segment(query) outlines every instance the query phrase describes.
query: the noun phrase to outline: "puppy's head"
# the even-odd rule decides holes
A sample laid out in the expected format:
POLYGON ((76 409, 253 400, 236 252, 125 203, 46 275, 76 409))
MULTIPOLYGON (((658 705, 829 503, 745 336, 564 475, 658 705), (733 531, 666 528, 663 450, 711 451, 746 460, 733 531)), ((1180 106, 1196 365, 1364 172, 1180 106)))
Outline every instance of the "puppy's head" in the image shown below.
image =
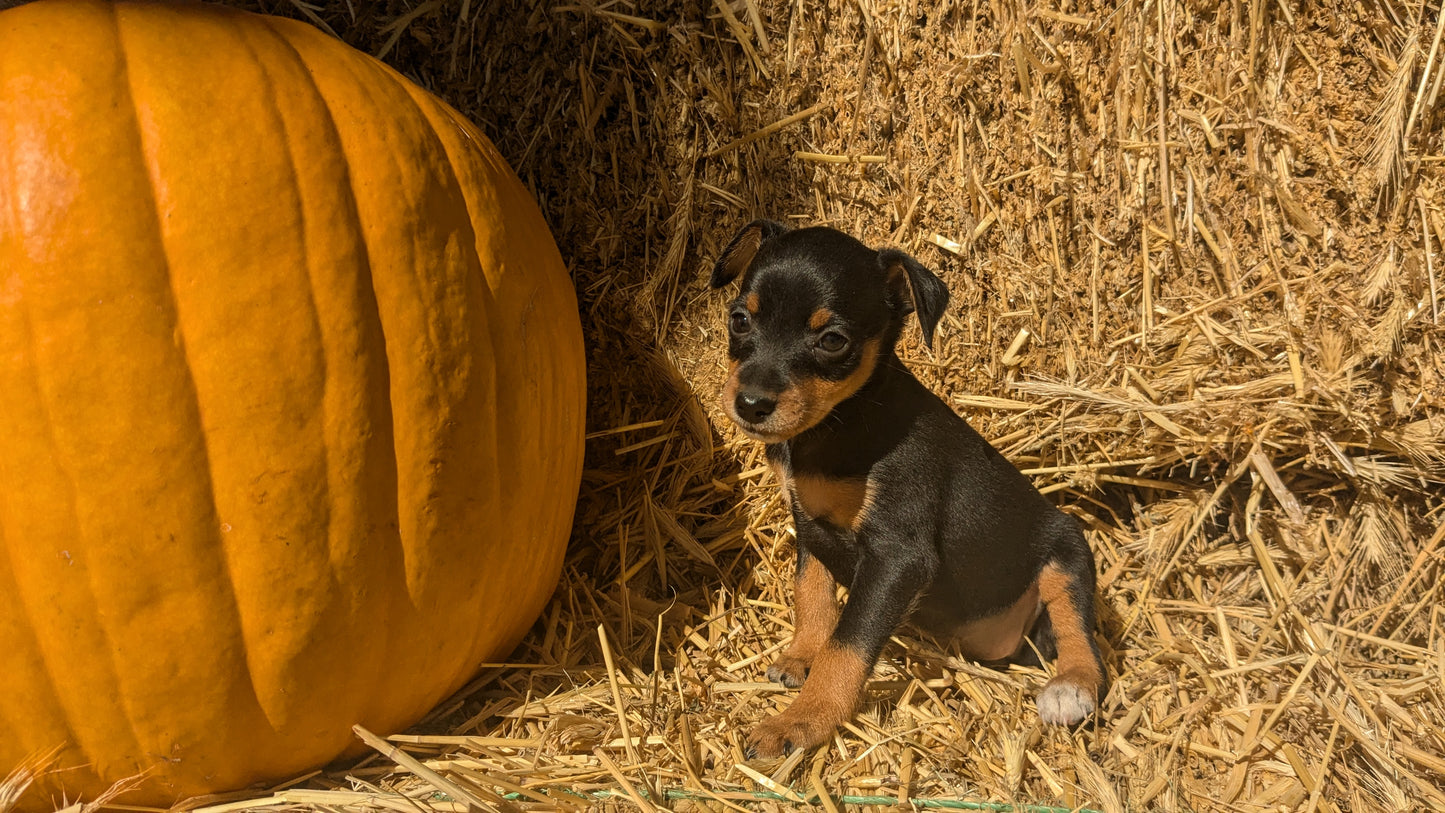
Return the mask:
POLYGON ((820 226, 795 230, 761 219, 745 226, 722 252, 711 277, 712 288, 722 288, 741 275, 743 280, 728 312, 730 374, 722 392, 722 407, 748 436, 769 443, 782 442, 820 423, 838 404, 855 394, 871 378, 879 361, 891 353, 908 314, 917 313, 925 342, 931 345, 933 332, 948 302, 948 291, 943 282, 906 253, 893 249, 875 250, 836 230, 820 226))

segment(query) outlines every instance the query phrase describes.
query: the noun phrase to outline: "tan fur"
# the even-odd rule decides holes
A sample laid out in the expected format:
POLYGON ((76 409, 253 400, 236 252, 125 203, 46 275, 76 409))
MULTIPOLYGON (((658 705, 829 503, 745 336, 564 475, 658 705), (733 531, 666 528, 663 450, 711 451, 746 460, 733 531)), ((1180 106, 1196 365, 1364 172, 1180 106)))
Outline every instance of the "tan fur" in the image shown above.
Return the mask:
POLYGON ((816 331, 821 329, 827 325, 835 316, 834 312, 826 308, 818 308, 810 317, 808 324, 811 329, 816 331))
POLYGON ((859 366, 852 374, 839 381, 813 379, 797 382, 779 395, 773 423, 777 426, 777 436, 784 439, 792 437, 815 426, 839 403, 857 392, 874 372, 880 354, 878 340, 871 340, 865 344, 859 366))
POLYGON ((795 701, 783 712, 765 720, 753 729, 749 740, 756 752, 763 756, 777 756, 790 748, 807 750, 826 741, 836 729, 851 717, 861 698, 871 667, 861 654, 851 649, 830 644, 824 646, 815 657, 807 679, 795 701))
POLYGON ((861 505, 854 515, 851 526, 855 533, 859 531, 873 509, 876 493, 874 480, 869 479, 866 483, 861 505))
MULTIPOLYGON (((858 368, 850 375, 839 381, 812 379, 796 383, 778 395, 776 409, 763 425, 753 430, 745 430, 751 437, 766 442, 780 442, 796 436, 819 423, 839 403, 857 392, 873 374, 880 356, 879 340, 875 339, 865 343, 858 368)), ((729 376, 721 392, 721 408, 736 421, 735 402, 739 385, 737 380, 738 364, 730 361, 729 376)))
POLYGON ((831 573, 817 560, 810 557, 795 577, 794 600, 795 629, 793 639, 787 650, 774 663, 768 673, 770 679, 777 680, 793 689, 802 685, 816 656, 825 645, 835 629, 840 613, 836 592, 836 583, 831 573))
POLYGON ((1070 598, 1070 592, 1075 586, 1075 578, 1051 564, 1045 566, 1037 581, 1039 595, 1049 612, 1057 647, 1057 680, 1064 680, 1095 693, 1102 683, 1102 678, 1090 644, 1093 631, 1085 627, 1070 598))
POLYGON ((748 312, 755 315, 760 311, 760 298, 758 293, 753 292, 748 294, 745 300, 745 306, 748 312))
POLYGON ((842 479, 813 475, 804 475, 793 477, 792 487, 800 508, 811 518, 825 521, 839 528, 850 528, 863 509, 867 494, 867 481, 860 479, 842 479))
POLYGON ((822 649, 835 629, 840 613, 834 576, 816 559, 810 557, 795 579, 795 635, 788 654, 810 660, 822 649))
POLYGON ((1039 585, 1036 581, 1016 602, 993 616, 959 625, 949 633, 951 638, 965 656, 982 661, 1000 661, 1014 656, 1022 646, 1024 638, 1037 618, 1041 609, 1039 585))
POLYGON ((737 377, 739 362, 735 360, 729 360, 728 376, 720 392, 720 406, 726 414, 737 420, 733 411, 739 385, 737 377))

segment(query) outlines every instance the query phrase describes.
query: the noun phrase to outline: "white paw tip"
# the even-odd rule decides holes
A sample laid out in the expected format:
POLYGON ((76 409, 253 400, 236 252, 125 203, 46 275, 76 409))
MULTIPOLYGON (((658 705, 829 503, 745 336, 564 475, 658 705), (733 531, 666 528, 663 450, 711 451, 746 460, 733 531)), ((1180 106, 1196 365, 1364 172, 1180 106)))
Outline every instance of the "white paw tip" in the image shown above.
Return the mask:
POLYGON ((1046 724, 1071 726, 1077 724, 1095 710, 1096 703, 1092 694, 1086 689, 1067 681, 1049 682, 1038 696, 1037 704, 1041 720, 1046 724))

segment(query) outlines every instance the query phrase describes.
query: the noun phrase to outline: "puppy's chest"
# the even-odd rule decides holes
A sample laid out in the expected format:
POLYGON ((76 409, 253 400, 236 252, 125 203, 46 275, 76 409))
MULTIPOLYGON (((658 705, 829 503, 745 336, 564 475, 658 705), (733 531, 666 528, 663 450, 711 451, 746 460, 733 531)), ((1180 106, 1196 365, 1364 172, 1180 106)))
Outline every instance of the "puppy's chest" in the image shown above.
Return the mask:
POLYGON ((805 516, 840 531, 854 532, 861 525, 869 505, 869 485, 867 479, 862 477, 837 477, 819 474, 790 475, 785 486, 790 499, 805 516))

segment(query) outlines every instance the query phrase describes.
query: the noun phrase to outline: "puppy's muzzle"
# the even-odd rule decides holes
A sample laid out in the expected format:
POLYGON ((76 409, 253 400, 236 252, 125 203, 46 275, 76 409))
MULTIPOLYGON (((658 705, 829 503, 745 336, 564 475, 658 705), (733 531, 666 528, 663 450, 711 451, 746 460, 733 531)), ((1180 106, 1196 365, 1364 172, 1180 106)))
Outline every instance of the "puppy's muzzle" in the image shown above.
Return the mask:
POLYGON ((744 433, 755 440, 772 443, 784 440, 797 432, 795 400, 787 390, 779 391, 755 384, 745 385, 738 381, 737 375, 733 375, 721 394, 721 404, 725 412, 744 433))

